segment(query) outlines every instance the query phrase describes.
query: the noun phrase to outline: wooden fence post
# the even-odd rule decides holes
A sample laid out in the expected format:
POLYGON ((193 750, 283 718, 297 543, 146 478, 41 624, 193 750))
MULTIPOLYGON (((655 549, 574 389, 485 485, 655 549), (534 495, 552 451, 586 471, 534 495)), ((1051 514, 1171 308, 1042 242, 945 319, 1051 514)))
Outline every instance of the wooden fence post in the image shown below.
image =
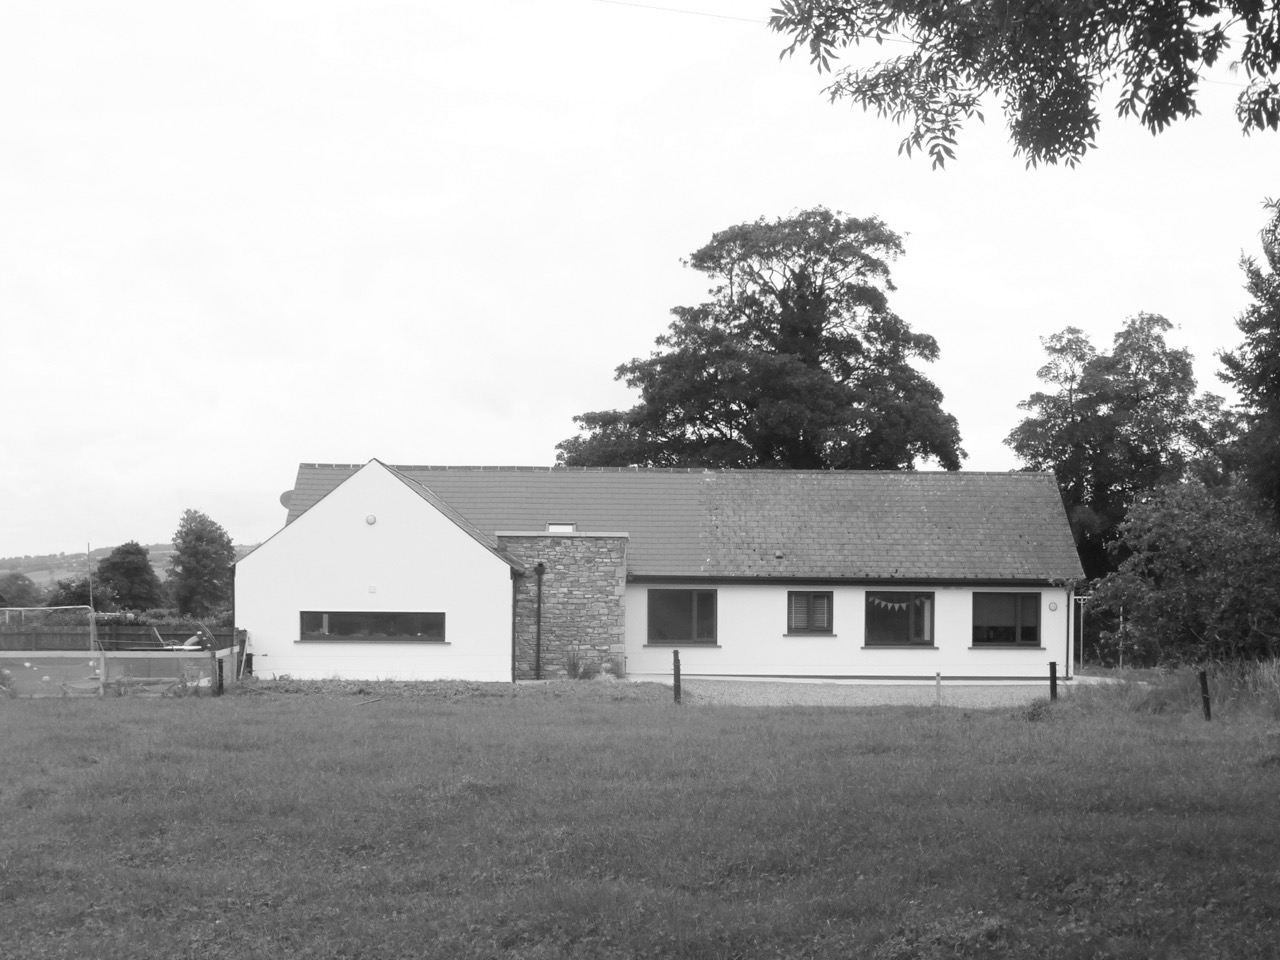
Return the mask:
POLYGON ((1199 672, 1199 682, 1201 691, 1204 717, 1206 721, 1211 721, 1211 703, 1207 677, 1207 673, 1204 669, 1199 672))
POLYGON ((673 667, 674 689, 674 701, 677 705, 681 703, 681 671, 679 651, 673 649, 673 667))
POLYGON ((1057 661, 1049 661, 1049 675, 1050 697, 1050 701, 1056 701, 1058 696, 1057 681, 1057 661))

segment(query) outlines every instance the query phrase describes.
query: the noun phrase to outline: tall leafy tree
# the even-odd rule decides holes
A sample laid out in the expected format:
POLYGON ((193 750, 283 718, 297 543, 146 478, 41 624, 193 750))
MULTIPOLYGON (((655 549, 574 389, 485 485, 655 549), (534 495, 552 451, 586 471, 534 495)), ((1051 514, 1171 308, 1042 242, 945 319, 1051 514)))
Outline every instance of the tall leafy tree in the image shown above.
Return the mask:
POLYGON ((1108 353, 1096 350, 1082 331, 1073 327, 1041 340, 1050 360, 1036 374, 1054 390, 1035 393, 1018 407, 1030 413, 1005 440, 1029 469, 1054 471, 1059 483, 1086 574, 1093 579, 1112 570, 1117 560, 1108 551, 1131 504, 1141 492, 1190 475, 1214 478, 1217 453, 1231 433, 1231 419, 1223 412, 1221 398, 1208 394, 1198 395, 1189 351, 1169 348, 1164 335, 1173 325, 1161 316, 1143 313, 1126 321, 1108 353))
POLYGON ((1235 450, 1244 479, 1259 499, 1270 507, 1276 517, 1280 520, 1280 201, 1267 201, 1272 214, 1261 235, 1267 269, 1252 258, 1242 258, 1242 264, 1247 280, 1246 287, 1254 301, 1237 320, 1237 325, 1244 338, 1243 344, 1234 351, 1220 354, 1224 366, 1223 379, 1235 386, 1242 398, 1245 415, 1245 430, 1235 450))
POLYGON ((180 615, 204 617, 222 608, 230 600, 232 585, 232 565, 235 559, 235 551, 231 538, 224 528, 202 512, 190 508, 184 512, 173 540, 175 551, 170 561, 170 578, 173 582, 174 596, 180 615))
POLYGON ((1138 647, 1147 650, 1156 661, 1275 657, 1280 651, 1280 535, 1255 506, 1231 487, 1210 488, 1195 482, 1166 485, 1150 492, 1135 503, 1119 531, 1128 556, 1115 571, 1102 580, 1094 594, 1094 605, 1125 617, 1125 628, 1138 647))
POLYGON ((26 575, 17 571, 13 571, 0 576, 0 595, 12 606, 18 607, 27 606, 36 606, 41 603, 42 592, 39 586, 26 575))
POLYGON ((135 541, 131 541, 116 547, 98 566, 98 578, 113 591, 119 607, 128 610, 145 610, 161 606, 162 590, 161 583, 150 562, 148 550, 135 541))
POLYGON ((732 467, 909 469, 922 459, 934 458, 948 469, 958 469, 963 455, 956 420, 941 408, 942 393, 914 364, 938 358, 935 338, 914 331, 888 307, 889 263, 903 252, 900 238, 877 218, 858 219, 817 207, 780 220, 747 222, 719 232, 685 264, 713 278, 712 299, 694 307, 675 307, 670 332, 656 339, 661 350, 617 367, 616 376, 641 393, 640 403, 628 410, 589 412, 573 418, 586 433, 559 443, 558 462, 576 466, 629 465, 732 467))
POLYGON ((96 574, 84 576, 64 578, 53 583, 45 593, 44 606, 49 607, 72 606, 91 606, 95 611, 102 612, 114 611, 116 607, 113 591, 99 579, 96 574))
POLYGON ((866 69, 846 68, 837 73, 827 91, 832 100, 844 99, 913 126, 900 149, 927 151, 937 166, 952 158, 958 132, 966 120, 981 118, 984 100, 994 96, 1001 104, 1015 148, 1032 163, 1078 162, 1093 145, 1100 123, 1099 98, 1106 84, 1119 86, 1118 114, 1135 117, 1155 134, 1176 120, 1197 115, 1197 90, 1202 74, 1227 50, 1246 81, 1235 106, 1237 119, 1245 132, 1280 127, 1280 9, 1273 0, 1191 0, 1177 3, 1145 0, 972 0, 962 3, 923 3, 916 0, 779 0, 769 25, 792 40, 784 56, 804 47, 819 70, 825 72, 845 48, 863 41, 906 40, 909 52, 883 60, 866 69))

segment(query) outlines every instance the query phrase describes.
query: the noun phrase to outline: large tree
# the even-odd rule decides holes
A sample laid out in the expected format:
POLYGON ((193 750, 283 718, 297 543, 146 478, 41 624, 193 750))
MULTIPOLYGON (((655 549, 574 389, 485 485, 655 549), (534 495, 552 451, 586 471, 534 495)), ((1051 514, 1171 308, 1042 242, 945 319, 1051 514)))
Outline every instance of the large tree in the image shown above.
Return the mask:
POLYGON ((150 563, 148 550, 135 541, 131 541, 116 547, 98 566, 98 576, 114 593, 119 607, 128 610, 146 610, 160 606, 162 597, 162 587, 159 579, 150 563))
POLYGON ((1280 8, 1274 0, 1050 0, 975 0, 963 3, 922 2, 918 0, 779 0, 769 24, 792 40, 784 56, 803 46, 821 71, 828 71, 843 49, 864 41, 902 40, 910 45, 909 52, 882 60, 867 69, 841 69, 826 91, 833 100, 844 99, 913 126, 901 148, 927 151, 937 166, 952 157, 957 135, 965 120, 978 116, 987 97, 999 98, 1016 149, 1032 163, 1076 162, 1093 146, 1100 123, 1099 99, 1106 84, 1118 84, 1118 114, 1136 117, 1155 134, 1174 121, 1198 114, 1196 95, 1202 74, 1227 51, 1247 82, 1237 101, 1236 116, 1245 132, 1280 127, 1280 8))
POLYGON ((0 595, 13 607, 36 606, 41 603, 42 593, 40 587, 26 575, 17 571, 13 571, 0 575, 0 595))
POLYGON ((49 607, 76 606, 90 606, 97 612, 110 612, 116 609, 114 594, 110 588, 100 581, 96 573, 91 575, 64 578, 51 584, 44 596, 44 606, 49 607))
POLYGON ((1128 557, 1097 586, 1093 603, 1118 617, 1122 613, 1126 638, 1155 661, 1237 658, 1274 658, 1280 651, 1280 536, 1254 506, 1231 487, 1209 488, 1194 482, 1166 485, 1144 495, 1132 508, 1120 531, 1128 557))
POLYGON ((175 551, 170 561, 170 577, 174 586, 174 597, 180 614, 185 616, 204 617, 219 610, 230 600, 232 585, 232 565, 235 559, 234 544, 225 529, 202 512, 190 508, 184 512, 173 540, 175 551))
POLYGON ((1262 235, 1264 253, 1269 271, 1252 258, 1243 258, 1242 264, 1247 280, 1246 287, 1254 301, 1236 321, 1245 341, 1237 350, 1219 355, 1226 370, 1220 375, 1240 392, 1245 412, 1245 430, 1235 450, 1243 477, 1257 497, 1280 519, 1280 201, 1269 201, 1267 206, 1273 213, 1262 235))
POLYGON ((744 223, 716 233, 686 264, 716 280, 710 300, 697 306, 674 308, 670 332, 655 341, 662 350, 617 367, 616 376, 640 392, 641 402, 631 409, 583 413, 573 419, 586 433, 559 443, 558 462, 575 466, 630 465, 732 467, 908 469, 927 457, 956 470, 963 455, 956 420, 941 409, 942 393, 914 364, 938 358, 935 338, 914 331, 888 307, 889 263, 902 252, 901 239, 877 218, 858 219, 817 207, 780 220, 744 223))
POLYGON ((1072 327, 1042 340, 1049 361, 1036 374, 1054 390, 1036 393, 1018 406, 1029 413, 1004 441, 1030 469, 1054 471, 1059 483, 1086 574, 1093 579, 1113 570, 1117 561, 1108 551, 1131 504, 1141 492, 1190 475, 1217 479, 1217 452, 1231 435, 1231 420, 1222 410, 1220 397, 1197 393, 1190 352, 1169 347, 1164 335, 1173 325, 1163 317, 1145 313, 1129 319, 1114 338, 1111 352, 1098 352, 1080 329, 1072 327))

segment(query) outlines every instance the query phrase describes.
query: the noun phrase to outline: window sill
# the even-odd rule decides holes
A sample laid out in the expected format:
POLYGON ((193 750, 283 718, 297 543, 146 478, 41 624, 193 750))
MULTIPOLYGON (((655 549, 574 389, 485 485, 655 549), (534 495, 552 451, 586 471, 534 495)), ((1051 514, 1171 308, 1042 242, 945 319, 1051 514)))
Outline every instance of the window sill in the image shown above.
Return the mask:
POLYGON ((786 637, 830 638, 834 638, 839 636, 833 632, 823 631, 795 631, 782 634, 786 637))
POLYGON ((350 637, 333 637, 328 639, 316 638, 310 638, 294 641, 295 644, 336 644, 340 643, 369 645, 370 644, 411 644, 441 646, 451 645, 450 641, 409 638, 383 638, 379 639, 350 637))
POLYGON ((881 649, 900 650, 907 650, 911 649, 922 650, 935 650, 939 648, 934 644, 864 644, 861 649, 868 650, 877 650, 881 649))
POLYGON ((972 650, 995 649, 1007 650, 1014 649, 1039 650, 1047 649, 1043 645, 1037 644, 1003 643, 983 643, 979 644, 973 644, 968 648, 972 650))
POLYGON ((720 644, 703 641, 648 641, 642 647, 649 648, 677 648, 681 647, 698 648, 719 648, 720 644))

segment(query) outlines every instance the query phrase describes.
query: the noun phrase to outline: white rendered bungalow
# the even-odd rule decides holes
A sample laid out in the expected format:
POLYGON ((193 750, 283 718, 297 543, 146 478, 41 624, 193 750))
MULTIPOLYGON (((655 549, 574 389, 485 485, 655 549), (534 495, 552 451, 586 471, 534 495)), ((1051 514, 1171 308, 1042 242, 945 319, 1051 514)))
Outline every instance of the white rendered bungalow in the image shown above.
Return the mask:
POLYGON ((285 528, 236 565, 236 625, 248 630, 259 673, 309 678, 506 680, 565 674, 567 661, 622 661, 631 677, 668 676, 677 649, 685 676, 916 680, 1043 680, 1055 661, 1064 677, 1072 664, 1071 583, 1083 576, 1055 481, 1050 474, 846 471, 745 471, 457 467, 389 467, 376 460, 364 465, 301 464, 294 489, 284 496, 289 509, 285 528))

